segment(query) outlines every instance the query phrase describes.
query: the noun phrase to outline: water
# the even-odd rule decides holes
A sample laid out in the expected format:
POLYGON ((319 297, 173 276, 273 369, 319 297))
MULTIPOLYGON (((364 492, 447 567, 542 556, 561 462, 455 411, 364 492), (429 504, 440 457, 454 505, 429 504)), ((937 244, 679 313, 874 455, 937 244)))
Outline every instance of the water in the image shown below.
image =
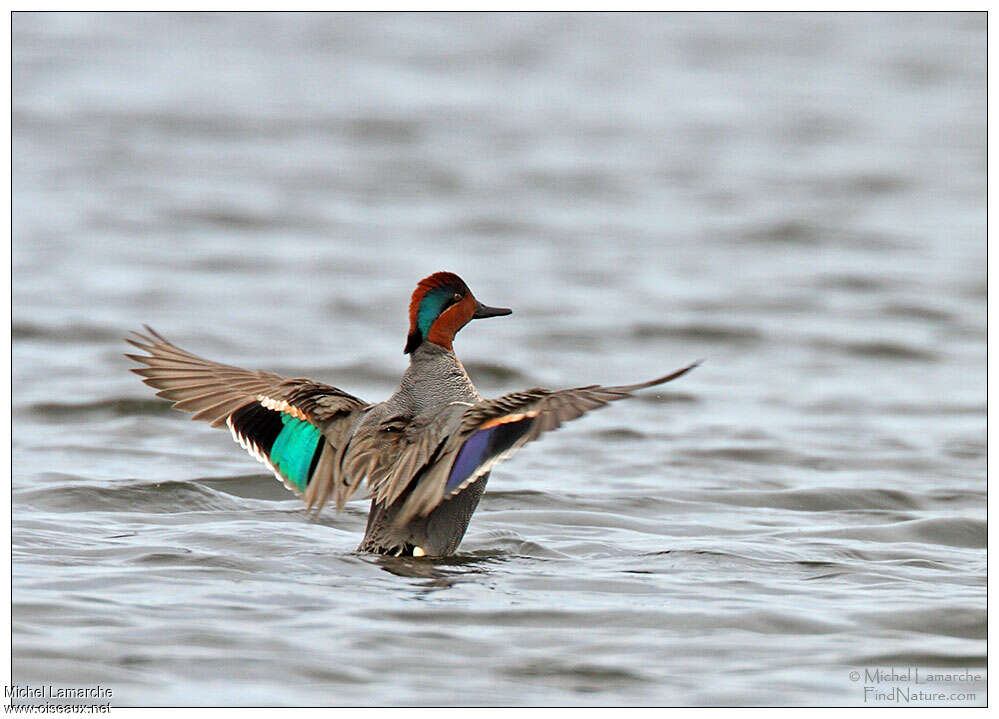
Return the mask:
MULTIPOLYGON (((986 674, 986 224, 985 15, 321 15, 17 15, 13 17, 14 268, 13 301, 13 680, 113 689, 115 705, 230 704, 878 704, 849 673, 887 667, 986 674), (405 366, 406 306, 416 280, 440 268, 460 273, 483 302, 515 308, 514 316, 472 324, 455 344, 481 392, 641 381, 703 357, 704 365, 677 382, 583 418, 529 446, 496 470, 458 556, 444 561, 389 560, 352 553, 364 532, 365 501, 308 522, 299 503, 220 431, 187 421, 129 373, 122 336, 146 321, 184 347, 220 361, 324 380, 373 401, 389 396, 405 366)), ((985 679, 935 683, 937 690, 975 695, 941 703, 985 704, 985 679)))

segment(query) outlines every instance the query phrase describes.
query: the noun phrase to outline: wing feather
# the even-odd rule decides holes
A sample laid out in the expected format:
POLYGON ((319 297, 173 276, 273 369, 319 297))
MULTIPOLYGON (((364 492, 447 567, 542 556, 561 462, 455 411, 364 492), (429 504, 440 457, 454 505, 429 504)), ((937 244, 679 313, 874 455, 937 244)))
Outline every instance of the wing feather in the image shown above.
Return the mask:
POLYGON ((337 466, 334 458, 338 448, 348 444, 353 414, 368 406, 361 400, 337 388, 303 378, 289 379, 270 372, 248 370, 207 360, 178 347, 146 325, 147 334, 135 333, 125 341, 146 353, 125 355, 144 366, 131 370, 144 378, 143 382, 157 390, 157 395, 174 403, 174 408, 194 414, 192 419, 205 421, 216 427, 228 426, 236 440, 254 457, 269 467, 290 490, 314 499, 316 492, 311 488, 333 484, 337 466), (284 435, 277 449, 272 445, 284 435))
POLYGON ((425 516, 443 501, 457 494, 523 445, 588 412, 629 396, 634 391, 662 384, 677 378, 693 369, 698 363, 694 363, 650 382, 608 387, 594 385, 558 391, 538 389, 514 393, 492 400, 484 400, 467 409, 462 415, 460 429, 449 437, 436 462, 428 468, 410 493, 395 521, 404 525, 417 516, 425 516))

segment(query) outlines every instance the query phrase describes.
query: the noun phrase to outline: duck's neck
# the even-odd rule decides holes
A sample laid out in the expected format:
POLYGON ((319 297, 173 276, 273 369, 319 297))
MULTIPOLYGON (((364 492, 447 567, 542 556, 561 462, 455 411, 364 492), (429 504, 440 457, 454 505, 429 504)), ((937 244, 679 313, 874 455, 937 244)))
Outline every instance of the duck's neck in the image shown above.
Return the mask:
POLYGON ((410 354, 410 364, 403 376, 399 392, 408 395, 417 411, 426 411, 436 409, 456 401, 475 402, 480 398, 460 361, 452 351, 425 340, 410 354))

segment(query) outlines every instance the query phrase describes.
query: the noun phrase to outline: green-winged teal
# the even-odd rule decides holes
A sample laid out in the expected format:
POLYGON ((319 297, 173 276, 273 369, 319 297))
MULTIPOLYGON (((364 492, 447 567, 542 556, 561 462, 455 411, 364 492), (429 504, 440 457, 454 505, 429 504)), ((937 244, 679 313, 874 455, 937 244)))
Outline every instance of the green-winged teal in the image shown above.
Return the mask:
POLYGON ((455 552, 484 490, 491 468, 525 443, 571 419, 625 397, 636 390, 666 383, 688 372, 695 364, 648 382, 617 387, 589 386, 563 390, 532 389, 492 399, 481 398, 452 349, 454 335, 471 320, 512 314, 510 309, 489 307, 477 301, 464 282, 453 273, 439 272, 419 282, 410 302, 410 330, 405 350, 411 359, 398 390, 387 400, 373 405, 332 386, 301 378, 296 379, 210 362, 177 347, 152 330, 127 341, 149 354, 126 356, 146 366, 132 369, 178 409, 194 413, 193 418, 229 428, 235 440, 317 511, 332 497, 339 511, 366 478, 372 502, 361 550, 397 556, 444 556, 455 552))

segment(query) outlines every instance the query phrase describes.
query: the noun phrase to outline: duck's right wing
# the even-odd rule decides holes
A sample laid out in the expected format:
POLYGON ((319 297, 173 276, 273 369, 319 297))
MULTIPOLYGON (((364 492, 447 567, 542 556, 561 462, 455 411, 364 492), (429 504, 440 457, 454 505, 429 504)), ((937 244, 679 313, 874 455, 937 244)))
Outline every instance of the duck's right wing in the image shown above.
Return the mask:
POLYGON ((608 387, 596 385, 556 391, 536 389, 506 395, 497 399, 480 401, 463 412, 459 429, 433 452, 433 464, 422 471, 396 519, 401 524, 405 524, 415 517, 427 514, 442 502, 459 493, 520 447, 538 437, 541 433, 557 429, 563 423, 579 417, 589 411, 627 397, 637 390, 663 384, 684 375, 699 364, 694 363, 667 375, 647 382, 630 385, 608 387))
POLYGON ((286 487, 308 501, 320 488, 334 483, 337 451, 348 442, 353 420, 369 406, 365 402, 337 388, 304 378, 286 378, 273 373, 248 370, 207 360, 177 347, 147 326, 148 335, 133 333, 137 336, 127 342, 149 354, 127 354, 128 358, 146 366, 131 370, 144 377, 143 382, 159 390, 157 395, 173 402, 174 408, 193 413, 192 419, 205 421, 216 427, 227 426, 236 441, 252 456, 267 466, 286 487))

